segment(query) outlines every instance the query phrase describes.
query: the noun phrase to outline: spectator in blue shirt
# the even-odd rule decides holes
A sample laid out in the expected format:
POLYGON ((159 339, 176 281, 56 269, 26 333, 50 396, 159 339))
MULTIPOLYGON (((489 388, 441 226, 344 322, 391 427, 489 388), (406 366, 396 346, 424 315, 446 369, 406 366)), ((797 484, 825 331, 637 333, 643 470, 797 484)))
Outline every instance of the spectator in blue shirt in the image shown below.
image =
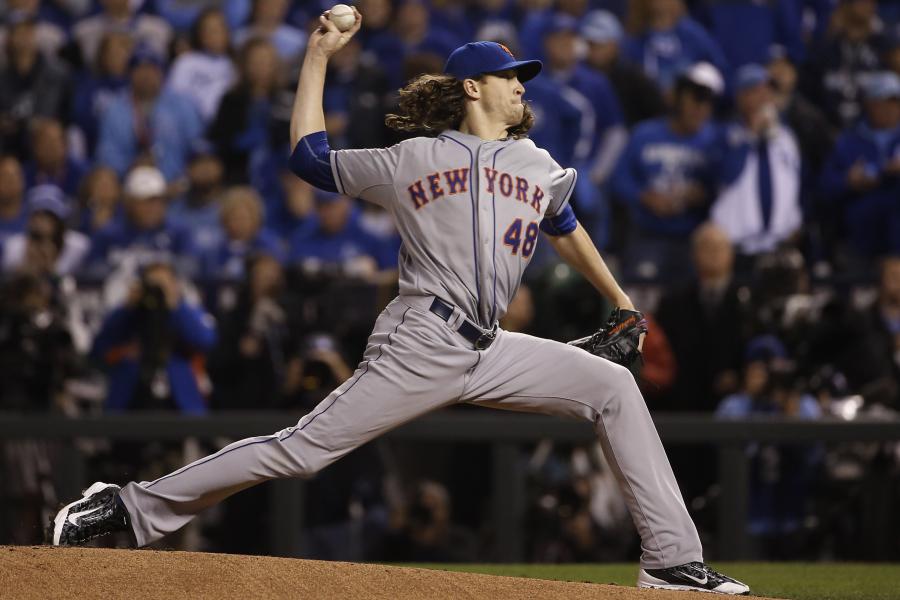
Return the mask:
POLYGON ((558 14, 553 18, 544 34, 544 45, 547 74, 553 82, 566 89, 575 104, 579 106, 584 114, 582 124, 588 135, 584 141, 579 140, 580 147, 576 148, 575 162, 588 165, 590 182, 600 185, 611 170, 626 140, 627 135, 623 125, 622 112, 618 101, 605 75, 589 68, 578 60, 577 44, 580 40, 576 20, 568 15, 558 14))
POLYGON ((877 3, 872 0, 842 0, 835 9, 831 19, 829 35, 810 52, 810 62, 804 70, 803 86, 807 96, 817 102, 836 126, 842 127, 854 123, 861 114, 861 90, 866 80, 871 74, 881 70, 880 55, 884 42, 881 22, 877 13, 877 3))
POLYGON ((587 44, 586 64, 607 77, 615 92, 621 106, 626 126, 631 127, 640 121, 661 116, 665 111, 665 104, 659 87, 653 80, 646 76, 641 68, 623 59, 621 55, 621 47, 624 37, 624 32, 618 19, 610 12, 603 10, 595 10, 587 14, 580 27, 580 34, 587 44))
POLYGON ((462 45, 461 36, 456 32, 432 25, 428 5, 422 0, 408 0, 399 4, 392 15, 392 30, 366 40, 366 48, 375 53, 389 80, 391 88, 396 89, 405 84, 404 62, 410 55, 418 53, 429 53, 442 58, 448 56, 457 46, 462 45))
POLYGON ((99 136, 100 120, 108 108, 128 86, 128 67, 133 47, 133 41, 127 32, 111 31, 105 34, 101 42, 96 63, 93 68, 83 70, 75 82, 71 111, 72 129, 75 133, 84 156, 93 156, 99 136))
POLYGON ((709 62, 727 77, 726 60, 721 48, 702 26, 688 16, 683 0, 635 0, 629 5, 628 30, 631 36, 624 46, 625 56, 630 60, 642 66, 646 74, 655 80, 667 92, 671 90, 677 76, 686 69, 697 62, 709 62))
POLYGON ((170 226, 186 228, 191 239, 190 245, 193 250, 201 254, 211 251, 218 246, 224 234, 221 226, 220 217, 221 202, 225 191, 222 186, 223 176, 223 166, 221 160, 215 154, 211 145, 204 141, 198 141, 187 169, 187 189, 181 197, 172 202, 167 211, 167 221, 170 226))
POLYGON ((203 414, 208 409, 199 383, 205 376, 198 360, 215 345, 216 331, 212 318, 200 307, 190 305, 184 298, 179 280, 172 266, 164 262, 150 263, 142 269, 140 280, 131 288, 125 305, 115 309, 105 318, 91 350, 92 357, 104 364, 109 372, 109 385, 105 408, 109 411, 174 409, 187 414, 203 414))
POLYGON ((359 211, 352 199, 342 195, 321 191, 316 191, 316 220, 313 226, 304 226, 292 237, 289 253, 290 262, 296 264, 308 275, 322 272, 375 281, 397 267, 397 257, 387 245, 363 229, 359 223, 359 211))
POLYGON ((122 176, 138 157, 147 157, 153 160, 168 181, 173 181, 183 173, 191 142, 202 133, 202 122, 191 101, 184 97, 163 89, 164 65, 162 57, 149 47, 138 47, 130 59, 130 86, 108 108, 101 121, 96 161, 113 168, 122 176))
POLYGON ((229 29, 234 30, 245 22, 249 16, 252 8, 250 0, 226 0, 213 4, 206 0, 155 0, 153 4, 157 13, 179 32, 185 32, 195 25, 200 14, 211 6, 215 6, 224 13, 229 29))
POLYGON ((159 170, 149 166, 140 166, 133 169, 126 177, 124 187, 126 218, 120 222, 115 221, 94 235, 89 260, 89 275, 105 277, 111 269, 122 268, 132 270, 149 257, 170 256, 179 256, 185 263, 184 267, 193 273, 190 263, 194 258, 191 253, 189 231, 180 227, 166 225, 166 182, 159 170))
POLYGON ((760 65, 748 64, 737 70, 735 80, 737 117, 723 128, 723 141, 719 176, 720 190, 711 210, 711 219, 725 230, 741 254, 749 256, 774 250, 781 244, 793 242, 803 224, 800 196, 802 160, 793 131, 779 119, 768 71, 760 65))
POLYGON ((582 128, 583 112, 546 74, 541 74, 530 81, 523 100, 529 104, 535 115, 535 125, 529 132, 529 138, 542 148, 548 151, 555 161, 564 166, 572 166, 576 159, 576 148, 578 141, 589 137, 582 128))
POLYGON ((900 253, 900 140, 900 76, 885 72, 869 78, 864 91, 865 118, 842 134, 824 168, 822 176, 822 192, 830 201, 836 213, 835 217, 843 221, 852 250, 865 258, 890 253, 900 253))
POLYGON ((7 155, 0 155, 0 247, 10 235, 24 232, 27 216, 24 209, 24 178, 21 165, 15 156, 7 155))
POLYGON ((577 21, 569 15, 557 14, 550 20, 544 34, 545 66, 549 78, 581 112, 581 135, 576 143, 572 165, 585 174, 576 184, 578 219, 584 224, 597 246, 601 248, 607 246, 609 215, 608 207, 601 190, 627 141, 627 136, 619 103, 605 75, 591 69, 578 61, 576 47, 578 40, 577 21))
POLYGON ((91 170, 82 181, 78 196, 77 212, 74 218, 75 227, 80 231, 91 236, 115 221, 120 221, 124 218, 121 197, 122 193, 120 180, 115 171, 108 167, 98 166, 91 170))
POLYGON ((72 157, 69 151, 64 129, 61 123, 54 119, 34 119, 31 124, 31 160, 24 165, 26 184, 28 188, 44 184, 51 184, 60 188, 70 200, 75 198, 82 179, 87 171, 87 167, 83 162, 72 157))
POLYGON ((360 0, 356 5, 361 13, 365 14, 361 29, 357 35, 366 50, 375 53, 378 58, 378 63, 385 66, 381 59, 379 48, 385 48, 397 43, 396 36, 391 29, 394 13, 394 7, 391 0, 360 0))
POLYGON ((776 44, 785 48, 789 57, 796 62, 802 62, 806 56, 802 38, 803 30, 802 24, 803 0, 731 0, 724 2, 717 0, 701 0, 694 3, 693 13, 706 28, 722 49, 730 67, 734 69, 752 63, 762 64, 767 61, 769 47, 776 44))
POLYGON ((217 244, 203 255, 203 275, 205 279, 218 283, 240 281, 245 277, 247 259, 254 254, 266 254, 279 260, 283 260, 283 252, 280 241, 275 234, 263 228, 263 206, 258 194, 253 188, 246 186, 236 186, 228 190, 223 197, 220 214, 222 229, 224 234, 217 244))
POLYGON ((711 120, 714 102, 724 89, 724 83, 718 70, 709 63, 697 63, 678 78, 673 91, 673 107, 671 116, 644 122, 636 127, 614 173, 612 184, 615 195, 629 210, 632 221, 624 251, 624 269, 627 277, 677 279, 689 273, 689 234, 705 219, 715 192, 715 171, 718 136, 717 130, 711 120))
POLYGON ((265 39, 273 45, 284 64, 289 65, 297 62, 301 56, 307 42, 307 36, 305 32, 284 22, 289 6, 288 0, 254 0, 252 6, 251 21, 246 26, 235 33, 234 40, 236 46, 240 47, 252 39, 265 39))

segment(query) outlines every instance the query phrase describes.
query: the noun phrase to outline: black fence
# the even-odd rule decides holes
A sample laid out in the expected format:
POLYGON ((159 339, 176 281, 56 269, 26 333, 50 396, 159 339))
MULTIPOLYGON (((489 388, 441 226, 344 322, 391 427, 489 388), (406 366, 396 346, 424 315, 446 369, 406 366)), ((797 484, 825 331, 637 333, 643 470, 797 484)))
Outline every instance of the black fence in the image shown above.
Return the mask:
MULTIPOLYGON (((717 560, 741 560, 751 556, 747 531, 748 459, 745 449, 748 443, 823 443, 900 441, 900 419, 876 419, 800 421, 788 418, 762 418, 722 421, 707 415, 659 415, 653 419, 665 444, 711 444, 717 448, 721 492, 717 518, 717 560)), ((490 443, 493 455, 493 478, 492 517, 497 536, 497 559, 507 562, 521 561, 525 555, 521 520, 524 512, 525 476, 519 457, 519 445, 547 439, 565 443, 586 443, 596 439, 592 428, 586 423, 541 416, 480 411, 473 413, 436 412, 387 433, 389 439, 420 442, 465 442, 490 443)), ((201 417, 148 413, 73 419, 43 416, 0 415, 0 440, 16 439, 69 440, 84 438, 141 441, 173 441, 187 438, 210 439, 221 437, 238 438, 271 434, 296 422, 301 415, 290 413, 231 412, 201 417)), ((299 555, 298 531, 302 530, 303 480, 281 480, 270 483, 275 487, 271 499, 273 552, 279 556, 299 555)), ((77 451, 66 454, 61 491, 73 494, 85 484, 83 459, 77 451)))

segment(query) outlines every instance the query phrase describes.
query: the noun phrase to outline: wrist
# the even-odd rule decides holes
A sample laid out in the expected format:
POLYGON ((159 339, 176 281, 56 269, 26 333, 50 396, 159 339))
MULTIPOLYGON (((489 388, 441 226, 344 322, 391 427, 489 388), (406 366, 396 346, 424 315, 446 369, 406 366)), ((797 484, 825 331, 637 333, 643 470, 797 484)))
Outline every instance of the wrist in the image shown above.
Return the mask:
POLYGON ((307 49, 303 59, 304 66, 308 65, 316 67, 325 68, 329 59, 329 55, 323 50, 317 46, 307 49))
POLYGON ((631 310, 635 310, 634 305, 630 298, 627 294, 622 293, 613 297, 612 300, 615 306, 621 308, 631 310))

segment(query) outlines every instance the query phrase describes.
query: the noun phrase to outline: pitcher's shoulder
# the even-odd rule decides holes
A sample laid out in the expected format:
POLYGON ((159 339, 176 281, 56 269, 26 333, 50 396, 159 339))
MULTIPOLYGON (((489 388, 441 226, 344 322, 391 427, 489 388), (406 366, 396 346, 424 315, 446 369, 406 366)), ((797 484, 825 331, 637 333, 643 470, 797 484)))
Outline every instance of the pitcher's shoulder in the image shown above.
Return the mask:
POLYGON ((551 172, 561 169, 560 165, 556 161, 548 151, 536 145, 532 139, 526 137, 514 141, 513 144, 518 150, 534 164, 541 165, 551 172))

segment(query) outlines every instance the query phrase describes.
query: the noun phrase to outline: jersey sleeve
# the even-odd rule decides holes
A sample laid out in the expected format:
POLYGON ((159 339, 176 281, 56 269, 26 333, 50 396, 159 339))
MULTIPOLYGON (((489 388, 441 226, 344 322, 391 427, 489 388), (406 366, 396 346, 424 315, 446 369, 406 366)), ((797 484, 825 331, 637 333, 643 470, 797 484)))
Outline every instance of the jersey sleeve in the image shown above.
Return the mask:
POLYGON ((561 214, 568 204, 577 179, 577 173, 575 169, 571 168, 562 168, 554 161, 552 164, 550 191, 550 202, 544 217, 555 217, 561 214))
POLYGON ((400 144, 388 148, 376 149, 337 150, 330 153, 330 160, 338 192, 348 196, 360 198, 384 206, 390 203, 393 197, 393 181, 399 162, 400 144))

